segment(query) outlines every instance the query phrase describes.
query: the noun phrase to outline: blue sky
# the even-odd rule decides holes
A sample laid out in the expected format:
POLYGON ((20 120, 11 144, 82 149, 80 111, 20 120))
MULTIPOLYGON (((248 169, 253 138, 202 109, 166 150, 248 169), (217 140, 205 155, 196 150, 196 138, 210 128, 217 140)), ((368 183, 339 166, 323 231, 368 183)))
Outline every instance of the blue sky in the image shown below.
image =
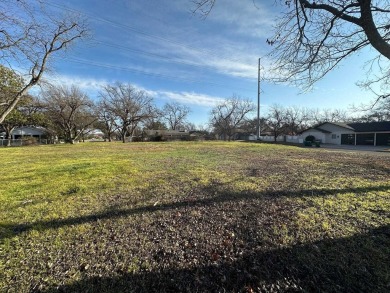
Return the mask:
MULTIPOLYGON (((99 91, 104 84, 117 82, 127 82, 150 93, 159 107, 168 102, 175 101, 189 106, 192 111, 188 120, 196 125, 207 123, 211 108, 218 102, 235 94, 257 103, 257 78, 258 58, 266 55, 272 48, 266 44, 266 39, 272 36, 272 26, 280 12, 280 7, 274 5, 274 1, 246 0, 237 1, 227 0, 219 0, 206 19, 201 18, 199 14, 193 14, 194 4, 189 0, 144 0, 140 1, 120 0, 107 1, 77 0, 62 1, 54 0, 49 2, 51 9, 56 11, 79 12, 88 21, 91 32, 90 37, 71 48, 64 57, 57 58, 53 64, 53 70, 46 77, 49 81, 64 84, 75 84, 88 93, 92 99, 96 99, 99 91)), ((261 82, 261 115, 265 114, 269 105, 276 104, 314 108, 338 108, 347 109, 352 104, 368 103, 371 98, 370 93, 363 91, 355 85, 356 81, 364 79, 363 61, 368 59, 369 51, 351 58, 316 85, 312 92, 300 94, 298 89, 291 86, 261 82)), ((262 62, 262 74, 266 75, 268 66, 273 61, 263 57, 262 62)))

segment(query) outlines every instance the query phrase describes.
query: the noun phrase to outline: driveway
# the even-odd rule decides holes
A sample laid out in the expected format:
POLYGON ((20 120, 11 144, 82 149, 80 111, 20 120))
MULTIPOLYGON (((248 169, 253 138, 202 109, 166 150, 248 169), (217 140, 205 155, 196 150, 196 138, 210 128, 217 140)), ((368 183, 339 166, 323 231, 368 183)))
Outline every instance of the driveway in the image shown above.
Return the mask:
POLYGON ((385 155, 390 156, 390 146, 364 146, 344 145, 343 145, 321 144, 321 148, 333 151, 339 151, 354 152, 373 153, 371 154, 385 155))

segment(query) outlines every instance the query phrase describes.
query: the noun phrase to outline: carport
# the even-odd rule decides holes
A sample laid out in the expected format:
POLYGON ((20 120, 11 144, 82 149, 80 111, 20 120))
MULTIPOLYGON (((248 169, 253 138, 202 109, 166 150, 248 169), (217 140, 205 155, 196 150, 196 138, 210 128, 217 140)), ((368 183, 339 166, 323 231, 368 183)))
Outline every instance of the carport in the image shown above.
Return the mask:
POLYGON ((312 135, 323 143, 339 145, 350 145, 373 146, 390 146, 390 121, 381 121, 379 122, 351 123, 331 122, 325 122, 301 132, 302 138, 312 135))
POLYGON ((376 136, 376 145, 379 146, 390 146, 390 133, 377 133, 376 136))
POLYGON ((383 122, 359 123, 352 123, 346 124, 353 129, 355 133, 347 133, 341 135, 341 145, 360 145, 383 146, 390 146, 390 121, 381 121, 383 122))

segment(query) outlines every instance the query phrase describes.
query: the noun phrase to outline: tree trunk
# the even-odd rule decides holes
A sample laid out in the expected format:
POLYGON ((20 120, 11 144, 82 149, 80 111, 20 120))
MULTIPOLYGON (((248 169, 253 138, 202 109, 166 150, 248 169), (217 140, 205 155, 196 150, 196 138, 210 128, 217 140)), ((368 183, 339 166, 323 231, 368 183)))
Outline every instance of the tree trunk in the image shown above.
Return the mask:
POLYGON ((361 0, 360 3, 361 9, 361 13, 362 27, 368 39, 371 44, 377 51, 388 59, 390 59, 390 46, 384 38, 380 34, 374 22, 372 11, 371 2, 373 1, 367 0, 361 0))
POLYGON ((6 132, 7 144, 6 146, 9 147, 11 146, 11 136, 10 132, 6 132))
POLYGON ((12 131, 16 128, 14 127, 4 127, 5 133, 6 131, 7 145, 5 146, 9 147, 11 146, 12 134, 11 136, 12 131))
POLYGON ((30 81, 22 90, 15 94, 15 95, 12 99, 11 103, 7 106, 6 107, 2 113, 0 113, 0 124, 4 122, 5 119, 8 115, 16 106, 23 97, 26 92, 38 82, 36 81, 30 81))

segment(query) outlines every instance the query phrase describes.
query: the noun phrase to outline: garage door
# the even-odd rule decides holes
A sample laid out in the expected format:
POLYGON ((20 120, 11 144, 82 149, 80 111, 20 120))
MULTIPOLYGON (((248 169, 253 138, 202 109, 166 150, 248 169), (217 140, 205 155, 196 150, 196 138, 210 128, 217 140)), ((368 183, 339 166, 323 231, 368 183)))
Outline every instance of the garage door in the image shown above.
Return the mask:
POLYGON ((374 133, 369 133, 367 134, 357 134, 356 139, 356 144, 359 145, 374 145, 374 133))
POLYGON ((342 134, 341 137, 341 144, 346 145, 354 145, 355 143, 355 134, 342 134))
POLYGON ((383 133, 381 134, 377 134, 376 141, 376 145, 381 146, 390 146, 390 133, 383 133))

